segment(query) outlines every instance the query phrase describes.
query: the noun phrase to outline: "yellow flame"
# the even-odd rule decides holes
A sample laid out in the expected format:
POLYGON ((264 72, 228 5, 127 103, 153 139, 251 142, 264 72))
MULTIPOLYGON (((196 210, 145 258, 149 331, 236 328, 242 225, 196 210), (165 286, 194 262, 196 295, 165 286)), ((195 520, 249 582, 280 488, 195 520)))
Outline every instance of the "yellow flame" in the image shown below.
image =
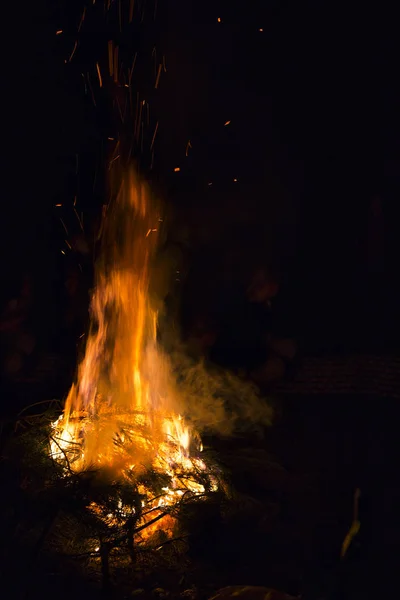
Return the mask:
MULTIPOLYGON (((72 386, 67 399, 64 414, 54 423, 50 449, 53 457, 67 464, 70 469, 77 471, 93 465, 111 469, 117 477, 151 466, 173 477, 175 472, 196 469, 204 470, 205 466, 201 459, 189 457, 191 439, 190 430, 181 415, 182 411, 167 359, 157 344, 157 312, 151 300, 150 287, 151 264, 157 248, 161 217, 160 210, 146 186, 132 170, 123 176, 111 210, 105 212, 103 235, 104 249, 91 302, 92 322, 84 358, 78 370, 77 382, 72 386)), ((183 493, 176 485, 175 489, 167 489, 160 502, 169 504, 183 493)), ((200 484, 193 482, 185 484, 195 493, 205 491, 200 484)))

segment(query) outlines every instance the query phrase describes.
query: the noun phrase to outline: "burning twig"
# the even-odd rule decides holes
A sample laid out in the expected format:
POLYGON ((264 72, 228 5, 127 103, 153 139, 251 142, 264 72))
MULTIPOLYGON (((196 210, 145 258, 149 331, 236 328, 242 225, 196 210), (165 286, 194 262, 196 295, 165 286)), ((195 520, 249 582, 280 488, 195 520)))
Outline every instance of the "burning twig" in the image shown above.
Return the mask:
MULTIPOLYGON (((50 440, 55 444, 63 456, 63 460, 65 461, 66 466, 69 473, 72 474, 73 471, 72 471, 70 463, 66 452, 65 451, 53 436, 50 436, 50 440)), ((56 453, 52 452, 51 456, 54 457, 56 453)))

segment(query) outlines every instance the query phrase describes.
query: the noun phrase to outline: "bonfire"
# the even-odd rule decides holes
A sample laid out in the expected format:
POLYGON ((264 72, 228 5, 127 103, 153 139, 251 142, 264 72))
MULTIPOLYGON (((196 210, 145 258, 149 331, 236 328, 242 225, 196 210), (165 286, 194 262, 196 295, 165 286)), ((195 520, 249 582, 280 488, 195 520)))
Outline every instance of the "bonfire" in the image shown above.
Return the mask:
MULTIPOLYGON (((169 361, 157 342, 157 304, 151 293, 151 269, 157 250, 163 221, 159 206, 144 183, 131 168, 120 177, 115 195, 103 218, 103 249, 97 266, 96 283, 91 300, 91 323, 84 357, 79 367, 76 381, 70 389, 63 414, 52 424, 50 452, 53 459, 62 464, 66 475, 95 470, 103 473, 113 482, 132 483, 141 496, 141 521, 148 524, 157 522, 157 527, 165 528, 173 507, 184 498, 200 497, 219 486, 200 456, 202 449, 200 437, 186 422, 184 400, 177 387, 169 361), (165 482, 158 495, 146 485, 146 476, 150 472, 165 482)), ((119 512, 133 511, 119 500, 119 512)), ((93 503, 91 509, 99 514, 102 508, 93 503)), ((104 518, 113 521, 118 515, 108 514, 104 518)))

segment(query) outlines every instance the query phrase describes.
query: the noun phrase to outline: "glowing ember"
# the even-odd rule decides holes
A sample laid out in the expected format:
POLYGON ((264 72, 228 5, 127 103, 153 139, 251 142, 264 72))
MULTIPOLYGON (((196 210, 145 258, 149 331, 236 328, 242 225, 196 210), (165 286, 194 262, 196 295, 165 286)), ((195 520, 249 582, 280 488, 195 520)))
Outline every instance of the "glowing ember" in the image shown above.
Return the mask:
MULTIPOLYGON (((104 253, 97 272, 97 280, 91 303, 92 321, 84 358, 79 368, 77 381, 70 390, 63 415, 54 423, 50 445, 53 458, 65 465, 67 471, 78 471, 95 467, 107 470, 114 480, 133 481, 149 470, 169 477, 170 484, 157 499, 149 497, 149 492, 143 486, 139 491, 146 499, 145 505, 154 510, 163 506, 171 506, 188 493, 197 495, 205 492, 206 466, 199 458, 190 456, 191 448, 197 453, 202 449, 199 438, 182 419, 183 407, 173 379, 167 358, 157 344, 157 313, 151 297, 150 284, 151 263, 157 248, 161 215, 146 186, 140 182, 132 170, 124 175, 113 205, 105 215, 103 229, 104 253)), ((215 489, 216 484, 208 478, 208 489, 215 489)))

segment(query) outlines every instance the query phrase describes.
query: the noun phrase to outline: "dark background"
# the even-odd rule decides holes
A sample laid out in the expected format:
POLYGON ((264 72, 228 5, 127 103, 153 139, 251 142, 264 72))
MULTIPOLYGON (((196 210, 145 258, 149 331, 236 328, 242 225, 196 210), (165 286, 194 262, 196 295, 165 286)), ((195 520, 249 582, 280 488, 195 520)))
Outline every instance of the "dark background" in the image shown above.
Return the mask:
MULTIPOLYGON (((399 245, 398 231, 400 179, 397 19, 375 6, 356 10, 333 3, 265 2, 191 2, 187 0, 171 0, 159 8, 157 22, 138 23, 132 43, 142 61, 135 87, 152 102, 152 125, 160 121, 153 169, 143 168, 175 214, 171 238, 188 237, 198 271, 187 303, 207 304, 215 293, 214 283, 221 278, 224 264, 240 273, 260 262, 280 271, 283 285, 274 303, 282 334, 298 339, 303 353, 397 352, 400 339, 398 267, 399 245), (151 54, 154 46, 166 59, 167 72, 163 74, 156 94, 151 54), (192 147, 187 158, 184 151, 190 138, 192 147)), ((82 1, 7 3, 2 14, 2 125, 0 266, 2 307, 15 294, 25 273, 34 275, 36 330, 49 348, 58 336, 58 316, 65 307, 59 297, 70 264, 80 261, 89 286, 92 255, 80 258, 68 254, 60 215, 73 238, 80 226, 72 209, 75 195, 79 214, 83 211, 86 236, 92 239, 105 198, 105 187, 95 170, 114 149, 107 139, 117 133, 106 101, 99 100, 94 64, 104 54, 109 32, 100 19, 84 21, 75 60, 65 64, 73 48, 83 7, 82 1), (88 71, 97 97, 96 108, 87 85, 88 71)), ((324 562, 324 547, 335 557, 347 527, 354 486, 361 484, 369 512, 365 548, 373 548, 373 557, 363 564, 361 579, 375 568, 380 554, 384 574, 388 555, 395 564, 399 534, 396 482, 398 402, 351 397, 329 400, 325 397, 294 397, 287 403, 284 417, 270 435, 283 466, 312 479, 317 498, 313 504, 302 479, 295 487, 302 500, 292 499, 313 549, 314 563, 324 562), (309 521, 315 525, 315 539, 311 539, 309 521)), ((57 390, 61 397, 68 388, 73 374, 61 367, 64 378, 57 390)), ((288 538, 279 531, 283 555, 288 556, 288 538)), ((34 401, 30 383, 22 403, 34 401)), ((1 395, 8 412, 11 396, 1 395)), ((68 350, 75 364, 76 345, 68 350)), ((49 397, 39 390, 37 400, 49 397)), ((88 298, 81 303, 87 311, 88 298)), ((277 552, 271 541, 271 555, 277 552)))
MULTIPOLYGON (((143 23, 137 48, 143 55, 155 44, 166 57, 167 71, 152 99, 154 115, 160 123, 152 177, 190 231, 194 246, 211 248, 215 254, 228 254, 241 246, 247 261, 263 260, 279 264, 284 280, 279 300, 289 329, 312 349, 396 346, 399 336, 397 313, 398 191, 400 184, 398 94, 396 75, 397 46, 390 15, 378 10, 353 14, 329 3, 253 2, 248 7, 236 2, 195 3, 175 1, 158 8, 157 25, 143 23), (184 156, 188 139, 193 144, 188 157, 184 156), (177 164, 181 173, 172 172, 177 164)), ((22 272, 34 269, 44 314, 56 309, 51 282, 63 267, 59 256, 63 233, 54 205, 59 202, 72 204, 75 195, 89 225, 101 213, 101 187, 93 194, 92 184, 99 145, 112 127, 99 109, 94 110, 84 93, 80 74, 96 56, 97 48, 104 52, 108 31, 82 31, 82 52, 76 54, 76 63, 63 64, 73 45, 83 3, 21 3, 7 9, 4 21, 2 170, 1 261, 3 295, 22 272), (79 182, 75 177, 76 155, 79 155, 79 182)), ((138 74, 138 87, 146 88, 146 73, 138 74)))

